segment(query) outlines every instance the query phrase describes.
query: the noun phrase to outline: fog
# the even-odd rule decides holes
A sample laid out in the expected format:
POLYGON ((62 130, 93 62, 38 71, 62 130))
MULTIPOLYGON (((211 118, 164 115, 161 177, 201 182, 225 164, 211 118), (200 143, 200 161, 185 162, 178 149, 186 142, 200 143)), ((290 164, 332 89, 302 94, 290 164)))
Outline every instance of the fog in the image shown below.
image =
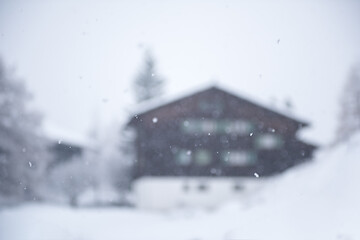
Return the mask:
POLYGON ((290 99, 294 107, 293 112, 310 122, 313 127, 304 134, 306 138, 322 145, 333 141, 337 120, 339 95, 352 65, 359 61, 360 54, 359 1, 210 1, 206 2, 180 1, 176 2, 152 1, 0 1, 0 54, 7 63, 16 69, 17 75, 24 79, 35 98, 34 107, 43 113, 45 126, 49 129, 61 129, 84 136, 94 125, 105 126, 112 122, 124 122, 133 103, 132 82, 140 68, 145 51, 150 50, 155 58, 158 73, 167 80, 166 92, 170 95, 188 91, 195 87, 215 83, 227 86, 242 94, 282 108, 284 101, 290 99))
POLYGON ((359 163, 360 137, 360 1, 235 0, 219 1, 186 1, 14 0, 1 0, 0 5, 0 239, 93 239, 198 239, 324 239, 351 240, 360 238, 358 226, 360 219, 359 163))

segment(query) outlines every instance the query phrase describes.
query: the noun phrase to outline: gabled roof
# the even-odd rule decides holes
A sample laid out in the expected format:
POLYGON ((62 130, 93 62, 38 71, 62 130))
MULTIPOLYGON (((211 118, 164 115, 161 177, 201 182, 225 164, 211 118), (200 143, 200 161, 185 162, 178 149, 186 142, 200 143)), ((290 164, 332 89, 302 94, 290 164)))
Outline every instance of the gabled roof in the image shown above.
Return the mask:
MULTIPOLYGON (((152 99, 139 104, 137 106, 133 107, 131 111, 133 120, 135 116, 136 117, 140 117, 150 112, 170 104, 175 103, 181 100, 207 91, 214 90, 220 91, 233 96, 247 103, 271 112, 281 117, 286 119, 297 123, 304 127, 309 125, 309 123, 301 119, 293 114, 289 112, 285 112, 268 105, 252 99, 249 97, 244 97, 223 86, 219 86, 218 84, 213 84, 213 85, 205 87, 198 89, 193 89, 192 91, 177 95, 168 96, 164 96, 152 99)), ((130 120, 129 125, 132 121, 130 120)))

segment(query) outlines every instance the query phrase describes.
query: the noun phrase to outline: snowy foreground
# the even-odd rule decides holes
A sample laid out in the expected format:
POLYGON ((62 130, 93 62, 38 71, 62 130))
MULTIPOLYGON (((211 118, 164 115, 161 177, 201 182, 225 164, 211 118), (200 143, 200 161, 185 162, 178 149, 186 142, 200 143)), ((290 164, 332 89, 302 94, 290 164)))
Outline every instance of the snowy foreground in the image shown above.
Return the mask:
POLYGON ((323 150, 317 154, 315 161, 288 172, 281 176, 267 181, 266 185, 253 196, 245 201, 235 200, 216 209, 211 210, 199 209, 174 209, 170 211, 148 211, 136 209, 114 208, 89 208, 73 209, 62 206, 40 205, 27 205, 19 207, 0 210, 0 240, 7 240, 109 240, 113 239, 136 240, 180 240, 221 239, 238 240, 242 239, 291 240, 333 239, 350 240, 360 239, 360 177, 359 173, 360 165, 360 134, 347 143, 332 149, 323 150))

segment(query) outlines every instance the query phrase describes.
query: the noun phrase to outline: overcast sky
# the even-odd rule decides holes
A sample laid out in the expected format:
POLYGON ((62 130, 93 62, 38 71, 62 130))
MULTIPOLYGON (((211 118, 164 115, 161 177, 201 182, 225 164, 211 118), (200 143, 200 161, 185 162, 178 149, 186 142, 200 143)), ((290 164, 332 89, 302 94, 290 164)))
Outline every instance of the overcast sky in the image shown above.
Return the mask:
POLYGON ((172 94, 189 90, 200 85, 216 82, 231 88, 240 94, 248 95, 263 102, 270 102, 281 107, 285 99, 291 99, 296 114, 312 123, 312 127, 304 136, 318 143, 327 143, 333 139, 337 120, 340 93, 351 66, 360 61, 360 1, 167 1, 92 1, 88 0, 66 1, 38 1, 0 0, 0 55, 8 65, 16 68, 16 74, 25 80, 29 89, 35 95, 35 108, 44 113, 46 125, 76 134, 85 134, 91 126, 108 124, 114 121, 123 121, 127 110, 131 109, 132 95, 131 82, 141 66, 145 49, 150 48, 157 62, 157 73, 167 79, 167 93, 172 94))

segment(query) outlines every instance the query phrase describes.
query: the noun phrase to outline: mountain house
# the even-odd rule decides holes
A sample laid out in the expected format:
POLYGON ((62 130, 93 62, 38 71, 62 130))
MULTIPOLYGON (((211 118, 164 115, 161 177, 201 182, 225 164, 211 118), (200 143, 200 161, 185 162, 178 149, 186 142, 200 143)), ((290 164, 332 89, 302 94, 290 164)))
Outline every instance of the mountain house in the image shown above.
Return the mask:
POLYGON ((136 157, 133 173, 135 191, 139 196, 140 205, 152 207, 156 205, 187 205, 192 202, 191 192, 196 192, 196 203, 205 204, 209 201, 207 194, 198 194, 209 192, 214 188, 222 189, 213 192, 214 196, 220 193, 225 196, 232 192, 243 192, 247 188, 245 182, 260 181, 263 177, 278 174, 311 158, 316 147, 297 138, 298 131, 310 125, 306 122, 302 121, 273 109, 268 108, 216 86, 214 86, 174 100, 157 104, 151 103, 133 116, 128 125, 134 129, 136 133, 135 147, 136 157), (171 194, 173 199, 161 202, 157 201, 156 190, 161 196, 161 190, 171 194), (229 193, 225 193, 223 188, 229 188, 229 193))

